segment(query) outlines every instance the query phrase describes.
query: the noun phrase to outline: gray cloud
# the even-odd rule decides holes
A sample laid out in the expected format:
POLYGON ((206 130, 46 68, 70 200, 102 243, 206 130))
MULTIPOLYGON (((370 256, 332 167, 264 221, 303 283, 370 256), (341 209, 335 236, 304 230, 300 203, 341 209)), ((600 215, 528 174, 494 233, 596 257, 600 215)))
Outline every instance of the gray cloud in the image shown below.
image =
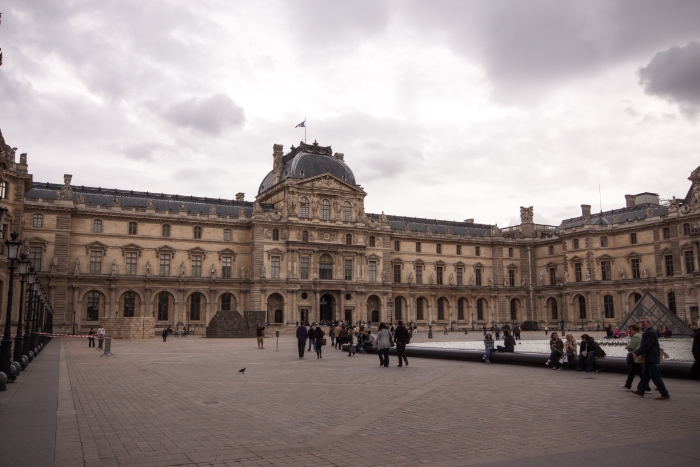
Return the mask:
POLYGON ((243 108, 239 106, 226 94, 219 93, 206 97, 193 97, 174 104, 162 112, 162 116, 171 122, 181 127, 190 128, 214 135, 220 135, 224 129, 235 127, 242 127, 245 123, 245 116, 243 108))
POLYGON ((660 97, 664 99, 678 104, 683 114, 690 117, 696 116, 700 111, 700 43, 694 41, 682 47, 672 46, 667 50, 656 54, 646 66, 639 69, 638 73, 641 85, 647 94, 660 97))

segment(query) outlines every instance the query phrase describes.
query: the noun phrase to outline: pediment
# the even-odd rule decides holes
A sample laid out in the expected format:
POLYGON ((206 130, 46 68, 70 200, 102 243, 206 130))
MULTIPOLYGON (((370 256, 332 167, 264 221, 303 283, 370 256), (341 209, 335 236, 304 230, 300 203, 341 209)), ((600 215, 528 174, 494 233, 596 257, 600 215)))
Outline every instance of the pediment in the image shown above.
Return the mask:
POLYGON ((551 261, 545 265, 546 270, 547 269, 549 269, 554 268, 556 271, 557 267, 557 264, 551 261))
POLYGON ((197 247, 187 250, 188 255, 188 259, 191 259, 192 255, 202 255, 203 259, 206 259, 206 256, 208 252, 200 247, 197 247))
POLYGON ((25 241, 26 244, 36 246, 40 245, 42 247, 43 251, 45 251, 47 246, 50 242, 40 237, 35 236, 33 237, 27 238, 25 241))
POLYGON ((669 255, 673 253, 671 248, 667 247, 660 252, 665 255, 669 255))
POLYGON ((176 250, 168 245, 164 245, 156 248, 155 247, 155 251, 157 255, 164 254, 171 254, 174 258, 176 250))
POLYGON ((298 189, 310 189, 314 191, 321 190, 333 190, 365 194, 364 189, 346 182, 333 175, 327 174, 321 174, 321 175, 301 181, 296 185, 298 189))
POLYGON ((281 249, 276 247, 266 251, 268 259, 269 260, 273 255, 276 256, 280 256, 283 261, 284 257, 285 251, 281 250, 281 249))
POLYGON ((484 265, 480 262, 478 262, 474 264, 473 267, 475 270, 478 269, 483 269, 484 267, 484 265))
POLYGON ((122 251, 122 256, 125 256, 126 251, 138 251, 138 255, 140 258, 143 248, 137 244, 131 243, 121 247, 122 251))
POLYGON ((614 259, 611 255, 607 254, 604 254, 597 257, 596 258, 596 262, 599 263, 602 261, 610 261, 612 265, 613 262, 614 264, 614 259))
POLYGON ((382 258, 382 257, 376 254, 372 253, 372 254, 366 256, 367 260, 370 261, 375 261, 379 262, 382 258))
POLYGON ((460 261, 457 262, 452 265, 456 268, 462 267, 462 268, 466 267, 466 264, 464 262, 460 261))
POLYGON ((424 266, 425 264, 425 262, 423 260, 419 259, 413 261, 415 267, 416 266, 424 266))
POLYGON ((109 247, 109 246, 101 242, 97 241, 92 242, 85 245, 86 252, 89 256, 91 250, 99 250, 105 252, 109 247))
POLYGON ((680 248, 682 250, 688 250, 693 248, 693 246, 690 242, 686 242, 682 244, 681 243, 680 248))
POLYGON ((586 259, 582 257, 579 257, 577 254, 568 260, 572 263, 581 262, 582 262, 586 259))
POLYGON ((235 261, 236 253, 235 251, 229 248, 225 248, 217 252, 218 253, 219 261, 221 261, 222 257, 225 256, 231 256, 233 257, 233 261, 235 261))

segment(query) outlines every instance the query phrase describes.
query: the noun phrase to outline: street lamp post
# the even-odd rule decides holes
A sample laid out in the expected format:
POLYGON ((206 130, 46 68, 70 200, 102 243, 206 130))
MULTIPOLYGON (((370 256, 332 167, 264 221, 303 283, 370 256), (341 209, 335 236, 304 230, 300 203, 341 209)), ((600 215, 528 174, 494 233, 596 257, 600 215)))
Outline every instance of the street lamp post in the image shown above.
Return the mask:
POLYGON ((76 312, 74 309, 73 314, 73 333, 71 334, 75 335, 76 331, 76 312))
MULTIPOLYGON (((14 348, 14 361, 17 361, 22 366, 23 370, 26 366, 23 362, 22 358, 23 352, 23 342, 24 340, 22 332, 22 324, 24 300, 24 286, 27 273, 28 275, 30 264, 26 258, 26 254, 22 253, 18 262, 18 268, 20 276, 20 296, 18 314, 17 329, 14 348)), ((25 327, 29 324, 25 323, 25 327)))
POLYGON ((471 314, 471 319, 472 331, 476 330, 474 328, 473 312, 471 314))
POLYGON ((6 374, 9 379, 15 380, 16 376, 12 374, 11 365, 12 350, 11 323, 13 299, 13 291, 15 262, 17 261, 19 250, 21 243, 16 232, 12 232, 10 240, 6 240, 5 243, 7 246, 7 256, 10 261, 9 271, 10 271, 9 277, 8 298, 6 313, 6 318, 4 335, 0 347, 0 371, 6 374))
MULTIPOLYGON (((34 283, 33 287, 34 303, 32 314, 32 329, 30 345, 30 351, 35 351, 38 341, 38 315, 40 304, 40 284, 37 278, 34 283)), ((36 357, 36 351, 35 354, 36 357)))
POLYGON ((492 329, 496 328, 495 327, 494 317, 494 313, 491 313, 492 319, 492 329))
POLYGON ((31 363, 32 358, 29 355, 30 346, 34 305, 34 291, 33 287, 36 279, 36 275, 32 266, 30 264, 29 272, 27 275, 27 284, 28 298, 26 306, 26 315, 25 332, 23 342, 23 355, 27 356, 31 363))

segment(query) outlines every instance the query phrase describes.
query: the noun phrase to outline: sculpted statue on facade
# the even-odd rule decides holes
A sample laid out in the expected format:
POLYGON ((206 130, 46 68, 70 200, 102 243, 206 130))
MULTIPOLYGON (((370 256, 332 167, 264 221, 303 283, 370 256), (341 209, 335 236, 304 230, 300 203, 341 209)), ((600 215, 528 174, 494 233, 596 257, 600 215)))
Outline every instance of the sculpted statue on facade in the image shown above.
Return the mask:
POLYGON ((408 283, 411 284, 413 283, 413 272, 409 272, 408 279, 408 283))
POLYGON ((489 286, 493 286, 494 280, 493 282, 493 277, 489 277, 488 280, 488 284, 489 286))
POLYGON ((52 273, 56 273, 57 271, 58 260, 56 256, 53 256, 50 267, 50 272, 52 273))
POLYGON ((209 214, 212 215, 217 215, 217 210, 215 206, 213 205, 211 205, 209 210, 209 214))
POLYGON ((646 266, 644 266, 643 269, 643 274, 644 278, 648 278, 648 270, 646 266))
POLYGON ((265 271, 265 266, 264 261, 262 264, 261 262, 260 273, 261 277, 265 277, 266 269, 265 271))
POLYGON ((245 266, 241 266, 240 271, 240 276, 241 280, 245 280, 246 278, 245 266))
MULTIPOLYGON (((73 194, 72 189, 70 185, 72 179, 72 175, 68 174, 64 174, 64 184, 57 193, 56 198, 58 200, 72 200, 73 194)), ((13 158, 14 161, 14 155, 13 158)), ((15 149, 17 148, 12 148, 15 149)))
POLYGON ((564 276, 565 282, 569 283, 569 275, 568 270, 566 270, 564 276))
POLYGON ((508 284, 508 279, 504 277, 503 286, 506 287, 510 284, 508 284))
POLYGON ((113 260, 111 268, 111 275, 115 275, 117 274, 117 270, 118 266, 116 260, 113 260))
POLYGON ((384 215, 384 211, 382 211, 380 215, 380 222, 381 224, 385 224, 387 223, 387 219, 385 213, 384 215))
POLYGON ((83 193, 79 193, 77 197, 77 200, 78 204, 85 204, 85 197, 83 193))
POLYGON ((146 266, 146 275, 149 276, 151 275, 151 265, 150 261, 147 261, 146 266))
POLYGON ((619 268, 619 278, 624 280, 625 276, 623 268, 619 268))
POLYGON ((540 286, 543 286, 544 284, 544 274, 541 274, 539 278, 540 286))
POLYGON ((146 209, 149 210, 154 210, 155 208, 154 201, 149 199, 146 204, 146 209))
POLYGON ((244 219, 246 217, 245 214, 245 209, 243 208, 239 208, 238 211, 238 218, 240 219, 244 219))
POLYGON ((311 206, 312 216, 316 217, 318 212, 319 202, 317 197, 313 196, 311 199, 311 206))
POLYGON ((521 205, 520 209, 521 223, 532 223, 533 221, 534 215, 534 211, 533 206, 527 207, 522 207, 521 205))
POLYGON ((184 203, 181 203, 179 206, 179 212, 184 212, 186 211, 186 207, 184 203))
POLYGON ((435 282, 435 278, 434 273, 431 273, 430 279, 430 283, 432 286, 435 282))
POLYGON ((80 272, 80 261, 77 257, 74 264, 74 274, 79 274, 80 272))
POLYGON ((184 262, 182 262, 179 269, 180 270, 179 275, 180 278, 184 278, 184 277, 186 273, 186 267, 184 262))
POLYGON ((473 274, 470 276, 469 283, 470 285, 474 285, 475 281, 475 278, 473 274))
POLYGON ((385 270, 382 270, 381 275, 382 282, 385 282, 387 278, 387 274, 385 270))
POLYGON ((590 269, 586 269, 586 280, 588 281, 592 280, 591 279, 590 269))
POLYGON ((451 273, 449 279, 449 284, 451 285, 455 285, 455 280, 454 275, 455 274, 451 273))
POLYGON ((121 205, 121 201, 120 197, 116 196, 114 196, 112 202, 113 202, 113 206, 119 207, 121 205))

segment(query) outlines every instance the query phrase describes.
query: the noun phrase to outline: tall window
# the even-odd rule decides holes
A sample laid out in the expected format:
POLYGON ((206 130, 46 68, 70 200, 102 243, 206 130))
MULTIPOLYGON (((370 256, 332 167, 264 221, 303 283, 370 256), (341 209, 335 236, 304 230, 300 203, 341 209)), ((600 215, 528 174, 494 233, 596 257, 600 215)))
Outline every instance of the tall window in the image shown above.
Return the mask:
POLYGON ((586 304, 585 299, 582 295, 578 297, 579 311, 579 318, 582 319, 586 319, 586 304))
POLYGON ((633 244, 637 244, 637 234, 635 233, 631 233, 630 236, 630 243, 633 244))
POLYGON ((321 202, 321 216, 322 220, 329 220, 330 218, 330 204, 329 200, 325 199, 324 198, 321 202))
POLYGON ((663 239, 670 239, 671 237, 671 232, 669 227, 665 227, 664 229, 663 227, 663 239))
POLYGON ((550 285, 556 285, 556 270, 553 266, 552 268, 549 268, 549 273, 550 285))
POLYGON ((551 298, 549 299, 550 303, 551 315, 551 319, 558 319, 558 304, 556 300, 557 299, 551 298))
POLYGON ((401 269, 402 265, 398 264, 397 264, 393 266, 394 278, 394 283, 401 283, 401 269))
POLYGON ((403 319, 402 314, 402 299, 398 296, 394 301, 394 313, 395 311, 394 318, 397 320, 401 320, 403 319))
POLYGON ((271 259, 271 265, 270 269, 271 274, 271 278, 280 278, 280 257, 278 256, 272 256, 271 259))
POLYGON ((90 250, 90 273, 95 274, 101 274, 102 255, 102 251, 96 250, 90 250))
POLYGON ((614 317, 614 310, 613 297, 610 295, 606 295, 603 297, 604 305, 604 315, 606 319, 613 319, 614 317))
POLYGON ((510 319, 513 321, 517 320, 517 305, 518 303, 516 299, 511 299, 510 304, 510 319))
POLYGON ((128 275, 136 275, 137 267, 137 252, 127 252, 125 256, 126 256, 126 266, 125 273, 128 275))
POLYGON ((508 272, 508 283, 510 287, 514 287, 515 285, 515 270, 511 269, 509 269, 508 272))
POLYGON ((400 243, 397 239, 395 242, 394 240, 394 251, 400 251, 400 243))
POLYGON ((231 278, 232 276, 232 257, 227 256, 223 256, 225 257, 222 257, 222 278, 231 278))
POLYGON ((674 274, 673 256, 671 255, 666 255, 665 258, 666 275, 669 276, 673 276, 674 274))
POLYGON ((369 264, 369 281, 371 282, 375 282, 376 280, 376 268, 377 264, 376 261, 370 261, 369 264))
POLYGON ((601 261, 601 266, 602 280, 608 281, 612 280, 611 268, 611 264, 610 261, 601 261))
POLYGON ((100 293, 96 291, 92 291, 88 293, 87 308, 87 321, 98 321, 99 317, 100 293))
POLYGON ((689 274, 693 273, 695 269, 694 260, 694 255, 692 250, 688 251, 685 251, 684 254, 686 269, 686 273, 689 274))
POLYGON ((475 282, 477 286, 481 286, 482 284, 482 269, 478 268, 476 269, 475 270, 475 282))
POLYGON ((32 223, 32 227, 35 228, 42 228, 43 226, 43 215, 41 214, 33 214, 32 223))
POLYGON ((460 321, 465 320, 464 316, 466 300, 462 298, 459 298, 457 305, 458 303, 457 319, 460 321))
POLYGON ((685 223, 683 226, 683 231, 684 235, 690 235, 691 231, 691 227, 689 223, 685 223))
POLYGON ((193 235, 194 239, 201 239, 202 237, 202 227, 198 226, 195 226, 193 230, 193 235))
POLYGON ((374 236, 370 236, 369 239, 369 246, 371 247, 375 247, 376 245, 376 241, 374 236))
POLYGON ((170 233, 171 229, 170 225, 166 224, 162 225, 162 237, 170 237, 170 233))
POLYGON ((476 246, 475 249, 475 256, 480 256, 481 252, 480 246, 476 246))
POLYGON ((416 275, 416 284, 422 284, 422 280, 423 266, 421 265, 417 265, 416 267, 415 265, 416 275))
POLYGON ((548 251, 549 255, 554 255, 554 246, 549 245, 551 246, 548 247, 548 251))
POLYGON ((344 221, 348 222, 352 220, 352 208, 350 203, 346 201, 343 205, 343 217, 344 221))
POLYGON ((463 268, 459 267, 457 268, 456 269, 456 282, 458 286, 464 285, 463 284, 463 268))
POLYGON ((608 247, 608 239, 606 236, 602 236, 601 238, 600 236, 600 246, 603 247, 608 247))
POLYGON ((231 311, 231 305, 232 301, 231 299, 232 295, 228 293, 226 293, 221 296, 221 310, 224 311, 231 311))
POLYGON ((309 202, 308 198, 304 197, 301 197, 299 201, 300 205, 299 216, 302 218, 308 218, 309 216, 309 202))
POLYGON ((512 247, 509 247, 508 250, 508 255, 511 259, 514 255, 514 251, 512 247))
POLYGON ((443 267, 441 266, 437 266, 436 269, 436 282, 438 285, 442 285, 443 283, 443 267))
POLYGON ((101 219, 95 219, 93 222, 93 233, 102 233, 103 224, 101 219))
POLYGON ((163 321, 168 320, 169 302, 169 294, 166 292, 161 292, 158 296, 158 320, 163 321))
POLYGON ((640 278, 640 266, 639 259, 635 258, 634 258, 630 261, 632 273, 632 278, 636 279, 640 278))
POLYGON ((224 229, 223 233, 224 241, 231 241, 232 237, 231 233, 231 229, 224 229))
POLYGON ((352 245, 352 234, 346 234, 345 237, 345 244, 348 245, 352 245))
POLYGON ((642 294, 636 293, 634 295, 634 300, 635 304, 641 299, 641 295, 642 294))
POLYGON ((123 317, 134 317, 135 313, 136 294, 133 292, 127 292, 124 294, 123 313, 123 317))
POLYGON ((301 257, 300 260, 300 275, 301 279, 309 279, 309 257, 301 257))
POLYGON ((191 270, 191 276, 194 277, 201 277, 202 269, 202 256, 200 255, 192 255, 191 259, 192 263, 191 270))
POLYGON ((442 252, 442 246, 439 242, 437 245, 436 243, 436 252, 437 254, 441 254, 442 252))
POLYGON ((332 279, 333 273, 332 275, 333 261, 331 256, 327 254, 323 254, 319 260, 319 279, 332 279))
POLYGON ((41 271, 42 255, 43 249, 41 246, 30 246, 29 258, 30 262, 36 272, 41 271))
POLYGON ((579 239, 573 239, 573 249, 578 249, 579 247, 579 239))
POLYGON ((345 259, 344 262, 344 278, 347 282, 348 281, 352 280, 353 260, 351 259, 345 259))
POLYGON ((275 241, 279 241, 279 230, 277 229, 273 229, 272 234, 272 240, 275 241))
POLYGON ((575 280, 576 282, 580 282, 583 280, 582 275, 582 264, 578 262, 574 263, 575 275, 575 280))
POLYGON ((477 320, 481 321, 484 320, 484 306, 483 299, 479 298, 481 299, 478 299, 476 304, 477 312, 477 320))
POLYGON ((159 257, 159 275, 162 276, 169 276, 170 274, 170 254, 160 254, 159 257))
POLYGON ((193 293, 190 298, 190 320, 195 321, 200 321, 200 314, 202 297, 200 293, 193 293))
POLYGON ((0 199, 7 199, 7 191, 8 187, 7 182, 3 181, 0 181, 0 199))
POLYGON ((438 318, 436 318, 440 321, 444 321, 445 319, 445 299, 443 298, 439 298, 437 303, 438 311, 438 318))
POLYGON ((128 227, 128 234, 131 235, 136 235, 137 233, 137 223, 135 222, 129 222, 128 227))
POLYGON ((416 242, 415 247, 416 245, 416 252, 420 253, 421 251, 421 242, 416 242))
POLYGON ((282 324, 283 322, 283 310, 278 310, 280 309, 274 311, 274 322, 277 324, 282 324))
POLYGON ((302 242, 304 243, 308 243, 309 241, 309 235, 308 231, 303 231, 302 234, 302 242))
POLYGON ((457 255, 461 255, 462 254, 461 249, 461 245, 456 245, 456 253, 457 255))
POLYGON ((423 306, 424 300, 421 296, 417 299, 416 306, 416 318, 419 322, 424 320, 424 310, 423 306))
POLYGON ((676 302, 675 293, 673 292, 669 292, 667 296, 668 298, 668 306, 669 310, 675 314, 677 314, 676 302))

